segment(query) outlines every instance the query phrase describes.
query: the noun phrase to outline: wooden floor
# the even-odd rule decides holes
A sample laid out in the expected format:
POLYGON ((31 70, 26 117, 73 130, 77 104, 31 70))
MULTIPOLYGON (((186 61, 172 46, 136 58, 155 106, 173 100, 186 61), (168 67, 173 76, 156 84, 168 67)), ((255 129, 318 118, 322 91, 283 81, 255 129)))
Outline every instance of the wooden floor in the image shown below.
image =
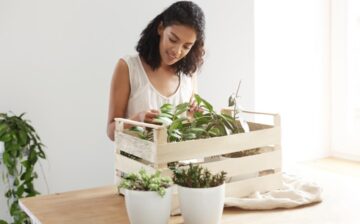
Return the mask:
POLYGON ((300 208, 292 209, 268 211, 246 211, 234 210, 232 216, 233 220, 226 219, 224 223, 269 224, 347 224, 360 224, 360 162, 350 162, 344 160, 329 158, 309 162, 301 163, 284 168, 284 171, 290 174, 295 174, 307 180, 312 180, 319 184, 323 189, 323 201, 317 204, 300 208), (239 214, 234 216, 235 212, 239 214), (235 218, 238 221, 234 222, 235 218))

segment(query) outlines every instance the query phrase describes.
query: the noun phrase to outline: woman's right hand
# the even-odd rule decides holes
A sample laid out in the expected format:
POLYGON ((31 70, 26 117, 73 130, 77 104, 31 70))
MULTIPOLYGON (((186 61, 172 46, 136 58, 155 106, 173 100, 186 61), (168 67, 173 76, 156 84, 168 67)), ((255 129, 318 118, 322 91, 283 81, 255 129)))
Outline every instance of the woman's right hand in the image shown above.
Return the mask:
POLYGON ((150 123, 154 123, 154 118, 156 118, 160 113, 160 111, 152 109, 148 111, 144 111, 137 114, 134 117, 130 118, 130 119, 142 122, 150 123))

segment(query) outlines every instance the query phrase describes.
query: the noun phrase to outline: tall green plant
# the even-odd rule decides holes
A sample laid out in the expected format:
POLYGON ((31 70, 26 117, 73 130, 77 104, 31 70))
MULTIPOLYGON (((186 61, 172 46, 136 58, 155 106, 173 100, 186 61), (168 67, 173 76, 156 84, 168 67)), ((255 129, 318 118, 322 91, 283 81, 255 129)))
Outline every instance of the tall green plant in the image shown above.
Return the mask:
MULTIPOLYGON (((4 164, 3 181, 8 186, 5 195, 8 200, 8 205, 10 213, 13 219, 13 224, 19 224, 30 223, 30 220, 26 214, 20 209, 18 201, 21 198, 33 196, 39 194, 34 187, 33 181, 38 177, 35 171, 35 166, 39 159, 45 159, 46 156, 43 150, 44 145, 41 142, 40 138, 33 127, 30 125, 29 121, 23 119, 24 113, 19 116, 0 113, 0 141, 4 142, 5 148, 2 159, 2 163, 4 164)), ((3 220, 0 220, 0 224, 8 223, 3 220)))

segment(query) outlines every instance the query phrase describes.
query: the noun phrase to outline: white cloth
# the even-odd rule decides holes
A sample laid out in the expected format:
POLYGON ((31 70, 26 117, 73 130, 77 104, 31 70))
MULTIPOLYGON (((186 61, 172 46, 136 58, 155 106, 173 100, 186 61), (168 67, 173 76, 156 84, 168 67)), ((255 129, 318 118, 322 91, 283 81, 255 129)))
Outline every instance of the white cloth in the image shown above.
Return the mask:
POLYGON ((123 57, 128 66, 129 70, 129 74, 130 84, 131 90, 127 109, 127 113, 126 117, 131 117, 135 115, 140 112, 147 111, 151 109, 159 109, 164 103, 169 103, 175 106, 181 103, 189 102, 193 92, 192 82, 191 77, 184 74, 180 74, 180 83, 178 88, 174 94, 169 97, 164 96, 156 90, 157 89, 153 86, 148 77, 143 66, 139 55, 131 56, 123 57))
POLYGON ((285 174, 283 174, 283 188, 278 190, 269 191, 264 193, 256 192, 252 194, 247 197, 241 198, 229 197, 225 198, 225 206, 231 206, 238 207, 242 209, 251 210, 268 210, 278 208, 292 208, 297 207, 303 205, 314 203, 322 201, 321 194, 322 188, 315 183, 305 181, 298 177, 285 174))

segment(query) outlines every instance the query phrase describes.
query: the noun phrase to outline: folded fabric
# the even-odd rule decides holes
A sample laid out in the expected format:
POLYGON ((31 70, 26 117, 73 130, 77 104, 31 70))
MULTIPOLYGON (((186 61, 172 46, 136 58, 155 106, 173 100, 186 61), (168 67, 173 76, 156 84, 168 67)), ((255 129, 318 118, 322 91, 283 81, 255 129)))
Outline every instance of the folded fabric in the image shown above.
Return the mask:
POLYGON ((292 208, 322 201, 321 194, 322 188, 315 183, 302 180, 301 178, 296 176, 285 174, 283 173, 282 177, 283 181, 283 188, 281 189, 265 192, 255 192, 249 196, 240 198, 234 197, 225 197, 225 206, 228 207, 230 206, 248 210, 266 210, 278 208, 292 208))

